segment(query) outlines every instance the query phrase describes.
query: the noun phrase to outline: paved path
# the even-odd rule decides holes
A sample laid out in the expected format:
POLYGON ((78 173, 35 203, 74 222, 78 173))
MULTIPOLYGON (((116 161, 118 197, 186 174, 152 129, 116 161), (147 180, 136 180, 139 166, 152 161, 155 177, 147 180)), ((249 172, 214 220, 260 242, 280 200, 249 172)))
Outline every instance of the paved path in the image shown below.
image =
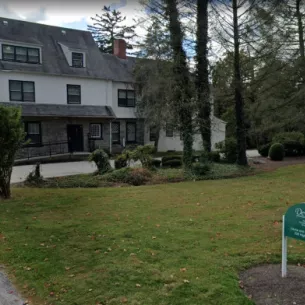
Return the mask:
MULTIPOLYGON (((72 175, 79 174, 93 173, 96 169, 95 164, 87 161, 80 161, 78 162, 69 162, 59 163, 41 164, 41 172, 42 176, 46 178, 72 175)), ((14 166, 12 176, 11 183, 21 182, 25 180, 28 174, 34 169, 34 165, 24 165, 22 166, 14 166)))
POLYGON ((0 304, 3 305, 23 305, 28 303, 23 302, 23 301, 16 290, 12 285, 6 276, 1 270, 0 273, 0 304))
POLYGON ((254 149, 252 150, 247 150, 247 151, 246 153, 248 158, 260 157, 260 153, 259 155, 258 150, 254 149))

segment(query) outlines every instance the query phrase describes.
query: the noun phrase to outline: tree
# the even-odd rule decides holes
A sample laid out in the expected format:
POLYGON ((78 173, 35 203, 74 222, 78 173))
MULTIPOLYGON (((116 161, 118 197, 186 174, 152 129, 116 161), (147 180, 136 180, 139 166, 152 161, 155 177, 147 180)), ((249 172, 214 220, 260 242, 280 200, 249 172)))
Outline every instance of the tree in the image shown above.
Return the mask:
POLYGON ((155 129, 155 133, 156 137, 154 143, 155 147, 157 148, 159 139, 160 130, 165 127, 167 123, 171 120, 171 113, 169 105, 170 99, 170 90, 172 75, 172 69, 171 65, 172 51, 169 45, 169 36, 168 29, 164 26, 164 22, 161 22, 157 16, 154 15, 150 17, 151 23, 147 30, 146 36, 141 46, 141 51, 140 55, 145 58, 139 58, 136 63, 134 71, 135 83, 135 88, 139 98, 137 101, 137 110, 140 117, 144 117, 147 125, 155 129))
POLYGON ((186 170, 190 170, 192 166, 192 157, 193 135, 193 124, 192 119, 193 115, 192 98, 192 93, 190 77, 186 59, 186 54, 183 48, 183 34, 179 18, 179 14, 177 6, 177 0, 165 0, 166 8, 166 13, 169 19, 170 42, 173 53, 173 95, 172 104, 179 120, 182 135, 183 145, 183 162, 186 170))
POLYGON ((11 194, 10 185, 12 170, 17 150, 21 147, 24 142, 25 135, 21 120, 21 109, 14 107, 6 107, 0 105, 0 197, 6 198, 10 198, 11 194))
POLYGON ((211 109, 209 83, 208 58, 208 0, 198 0, 197 5, 197 40, 196 49, 197 57, 196 55, 197 63, 196 83, 197 97, 197 103, 198 119, 199 127, 204 147, 206 151, 211 152, 211 121, 210 117, 211 113, 211 109))
POLYGON ((127 48, 132 50, 131 40, 136 37, 135 29, 136 25, 128 26, 123 24, 126 19, 126 16, 122 16, 122 13, 116 10, 111 10, 110 6, 105 6, 102 10, 104 13, 100 15, 96 13, 95 17, 90 17, 94 21, 93 25, 87 25, 88 29, 92 34, 101 52, 113 54, 114 48, 114 39, 124 39, 127 43, 127 48))

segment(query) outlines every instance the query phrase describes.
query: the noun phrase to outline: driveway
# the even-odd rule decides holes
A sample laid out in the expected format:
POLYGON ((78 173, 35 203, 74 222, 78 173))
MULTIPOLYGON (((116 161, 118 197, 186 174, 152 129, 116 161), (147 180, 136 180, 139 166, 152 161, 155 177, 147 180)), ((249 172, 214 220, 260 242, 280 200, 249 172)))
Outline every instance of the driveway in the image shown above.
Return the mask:
MULTIPOLYGON (((96 169, 95 164, 87 161, 81 161, 79 162, 69 162, 59 163, 41 164, 41 172, 42 176, 46 178, 72 175, 79 174, 93 173, 96 169)), ((25 165, 23 166, 14 166, 12 174, 11 183, 15 183, 24 181, 29 173, 34 169, 35 165, 25 165)))

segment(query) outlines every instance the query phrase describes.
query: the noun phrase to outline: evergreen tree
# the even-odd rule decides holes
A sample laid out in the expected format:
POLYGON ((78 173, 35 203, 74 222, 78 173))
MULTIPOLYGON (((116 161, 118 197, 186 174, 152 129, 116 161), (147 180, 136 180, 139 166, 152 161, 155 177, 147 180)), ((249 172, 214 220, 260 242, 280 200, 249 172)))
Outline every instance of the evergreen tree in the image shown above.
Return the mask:
POLYGON ((127 26, 123 24, 126 19, 126 16, 122 16, 122 13, 116 10, 111 10, 110 6, 104 6, 102 15, 96 14, 95 17, 90 17, 94 21, 93 25, 87 25, 88 29, 92 34, 101 52, 113 54, 114 48, 114 39, 123 39, 126 41, 128 49, 132 49, 132 39, 136 37, 135 29, 136 27, 135 25, 127 26))

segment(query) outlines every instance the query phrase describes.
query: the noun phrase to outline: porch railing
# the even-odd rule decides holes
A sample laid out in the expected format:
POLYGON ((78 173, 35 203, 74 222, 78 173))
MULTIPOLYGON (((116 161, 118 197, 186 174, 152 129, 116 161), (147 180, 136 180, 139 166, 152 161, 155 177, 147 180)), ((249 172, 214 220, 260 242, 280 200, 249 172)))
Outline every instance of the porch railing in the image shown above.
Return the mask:
POLYGON ((66 142, 51 142, 43 143, 38 146, 34 146, 28 145, 21 148, 17 154, 17 159, 30 159, 36 157, 44 157, 51 156, 49 157, 56 155, 69 153, 69 148, 68 141, 64 141, 66 142))

